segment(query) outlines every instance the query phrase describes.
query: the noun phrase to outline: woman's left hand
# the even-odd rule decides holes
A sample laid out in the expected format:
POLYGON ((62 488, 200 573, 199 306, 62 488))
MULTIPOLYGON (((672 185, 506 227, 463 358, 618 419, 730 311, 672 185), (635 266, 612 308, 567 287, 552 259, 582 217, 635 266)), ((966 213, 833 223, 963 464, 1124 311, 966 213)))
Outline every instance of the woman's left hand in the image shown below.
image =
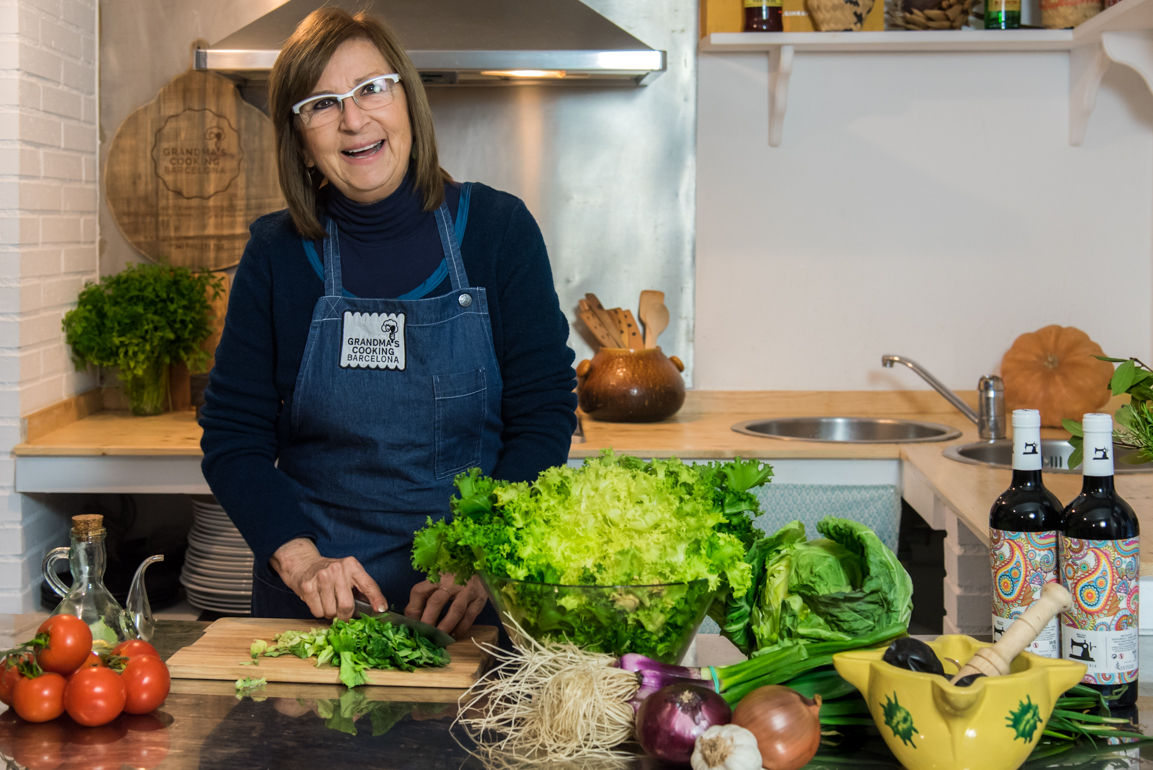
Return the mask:
POLYGON ((487 601, 488 595, 478 575, 473 575, 465 585, 456 584, 453 574, 442 574, 438 583, 433 583, 426 580, 416 584, 411 590, 409 602, 404 611, 404 615, 432 624, 458 638, 468 632, 487 601))

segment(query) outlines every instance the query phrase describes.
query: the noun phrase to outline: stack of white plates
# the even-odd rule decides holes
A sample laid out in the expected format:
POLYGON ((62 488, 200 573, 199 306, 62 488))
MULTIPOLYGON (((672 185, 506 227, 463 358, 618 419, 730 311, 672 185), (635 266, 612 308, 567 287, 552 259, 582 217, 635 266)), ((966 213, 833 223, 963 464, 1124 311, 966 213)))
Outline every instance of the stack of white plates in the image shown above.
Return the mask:
POLYGON ((188 544, 181 576, 189 604, 199 609, 234 615, 250 615, 253 557, 251 551, 220 505, 211 497, 193 497, 193 523, 188 536, 188 544))

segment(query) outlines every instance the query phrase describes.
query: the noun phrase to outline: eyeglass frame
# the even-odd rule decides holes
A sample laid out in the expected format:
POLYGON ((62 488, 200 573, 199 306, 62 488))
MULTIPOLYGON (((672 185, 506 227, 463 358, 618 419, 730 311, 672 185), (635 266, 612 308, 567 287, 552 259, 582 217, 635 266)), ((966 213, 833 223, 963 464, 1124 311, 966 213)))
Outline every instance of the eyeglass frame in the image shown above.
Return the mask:
POLYGON ((346 99, 351 98, 359 109, 363 109, 356 97, 356 92, 366 85, 375 81, 386 80, 391 83, 390 89, 401 81, 401 76, 398 72, 370 77, 359 83, 343 94, 329 93, 316 94, 303 99, 292 106, 292 112, 308 125, 308 119, 302 115, 301 109, 305 104, 319 99, 332 98, 337 100, 341 113, 343 113, 343 104, 346 99))

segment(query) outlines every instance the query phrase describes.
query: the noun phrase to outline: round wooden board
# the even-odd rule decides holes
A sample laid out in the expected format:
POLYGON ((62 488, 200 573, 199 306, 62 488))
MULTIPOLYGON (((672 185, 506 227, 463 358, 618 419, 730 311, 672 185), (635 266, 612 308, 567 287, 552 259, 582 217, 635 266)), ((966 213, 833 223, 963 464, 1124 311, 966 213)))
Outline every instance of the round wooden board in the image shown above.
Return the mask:
POLYGON ((125 238, 151 260, 185 267, 217 270, 237 264, 248 238, 248 226, 256 217, 285 207, 277 179, 272 121, 259 109, 244 101, 230 79, 211 73, 190 70, 166 84, 152 101, 133 112, 119 127, 109 149, 104 181, 107 203, 125 238))

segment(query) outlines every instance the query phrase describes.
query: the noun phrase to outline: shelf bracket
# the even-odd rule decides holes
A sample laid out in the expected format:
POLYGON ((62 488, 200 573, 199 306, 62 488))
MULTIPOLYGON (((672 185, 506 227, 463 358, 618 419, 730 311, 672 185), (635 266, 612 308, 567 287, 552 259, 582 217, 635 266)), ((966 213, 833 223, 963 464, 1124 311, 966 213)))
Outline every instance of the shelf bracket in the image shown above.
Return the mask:
POLYGON ((794 62, 794 45, 780 45, 769 48, 769 144, 773 147, 779 147, 782 141, 783 123, 787 107, 788 88, 794 62))
POLYGON ((1104 74, 1110 63, 1115 62, 1129 67, 1141 75, 1147 87, 1153 92, 1153 30, 1110 30, 1102 32, 1099 41, 1074 47, 1070 52, 1070 109, 1069 140, 1071 145, 1080 147, 1084 138, 1089 118, 1094 108, 1099 87, 1104 74))

